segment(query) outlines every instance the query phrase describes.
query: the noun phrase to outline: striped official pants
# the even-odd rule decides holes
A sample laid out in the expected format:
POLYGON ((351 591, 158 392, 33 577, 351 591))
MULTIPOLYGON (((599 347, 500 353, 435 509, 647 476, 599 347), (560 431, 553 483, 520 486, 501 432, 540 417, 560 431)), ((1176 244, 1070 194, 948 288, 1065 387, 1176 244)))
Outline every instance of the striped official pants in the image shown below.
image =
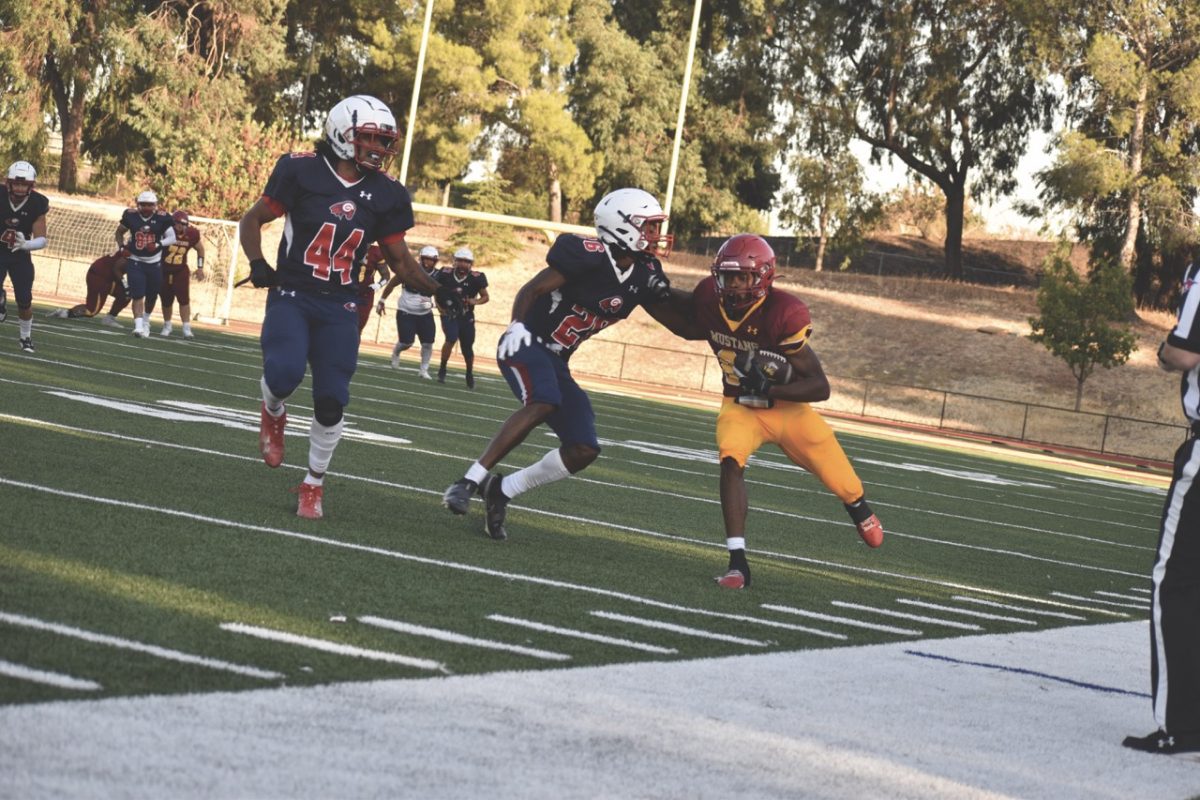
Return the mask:
POLYGON ((1200 438, 1193 436, 1178 449, 1175 456, 1173 479, 1165 504, 1156 558, 1152 572, 1151 676, 1154 714, 1159 728, 1173 734, 1200 733, 1200 480, 1200 438))

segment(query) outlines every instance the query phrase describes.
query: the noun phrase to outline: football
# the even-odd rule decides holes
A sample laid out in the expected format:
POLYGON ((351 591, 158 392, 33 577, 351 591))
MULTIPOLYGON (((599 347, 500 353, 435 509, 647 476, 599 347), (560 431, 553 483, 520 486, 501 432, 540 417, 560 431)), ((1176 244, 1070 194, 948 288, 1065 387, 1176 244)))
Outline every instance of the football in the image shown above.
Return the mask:
POLYGON ((772 384, 778 385, 790 383, 794 377, 794 370, 787 357, 775 351, 759 349, 753 353, 753 362, 762 372, 772 384))

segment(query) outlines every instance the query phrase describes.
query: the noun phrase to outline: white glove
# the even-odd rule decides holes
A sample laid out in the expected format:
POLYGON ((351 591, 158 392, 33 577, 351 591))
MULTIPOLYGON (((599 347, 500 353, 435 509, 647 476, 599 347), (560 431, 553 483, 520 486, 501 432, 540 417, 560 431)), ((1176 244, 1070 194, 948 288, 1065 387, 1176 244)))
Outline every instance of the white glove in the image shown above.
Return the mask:
POLYGON ((386 281, 382 280, 379 280, 369 285, 369 288, 373 291, 378 291, 386 285, 386 281))
POLYGON ((25 249, 25 245, 27 240, 23 233, 19 230, 14 232, 14 237, 13 242, 10 246, 10 252, 17 252, 25 249))
POLYGON ((521 348, 530 344, 532 339, 532 334, 521 321, 513 321, 508 327, 499 342, 497 356, 499 360, 504 360, 516 354, 521 348))

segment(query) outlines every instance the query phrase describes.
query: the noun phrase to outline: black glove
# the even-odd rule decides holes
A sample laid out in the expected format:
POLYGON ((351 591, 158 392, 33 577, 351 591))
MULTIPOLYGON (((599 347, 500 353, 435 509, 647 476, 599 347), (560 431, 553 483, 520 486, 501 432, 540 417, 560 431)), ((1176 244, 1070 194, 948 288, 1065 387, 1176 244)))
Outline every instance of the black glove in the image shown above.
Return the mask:
POLYGON ((275 268, 274 270, 264 258, 255 259, 250 262, 250 268, 251 272, 250 279, 252 285, 257 288, 268 288, 277 284, 278 278, 275 268))
POLYGON ((734 370, 739 379, 740 386, 744 394, 757 396, 765 400, 772 382, 756 362, 754 350, 747 350, 739 353, 734 362, 734 370))
POLYGON ((455 290, 445 286, 439 286, 434 295, 435 301, 445 316, 452 319, 462 317, 466 311, 461 297, 455 290))
POLYGON ((649 294, 649 301, 656 304, 664 302, 668 300, 670 296, 670 283, 664 272, 660 270, 651 273, 648 278, 646 287, 649 294))

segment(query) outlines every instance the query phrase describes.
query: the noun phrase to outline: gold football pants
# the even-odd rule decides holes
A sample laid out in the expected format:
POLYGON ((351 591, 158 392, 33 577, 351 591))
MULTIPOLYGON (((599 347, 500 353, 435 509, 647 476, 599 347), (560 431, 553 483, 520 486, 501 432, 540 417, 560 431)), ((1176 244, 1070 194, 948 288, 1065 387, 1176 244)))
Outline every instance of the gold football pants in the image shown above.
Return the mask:
POLYGON ((846 504, 863 497, 863 486, 828 424, 808 403, 777 401, 771 409, 755 409, 737 404, 733 398, 725 397, 717 420, 716 437, 720 459, 733 458, 740 466, 745 467, 749 457, 765 443, 774 443, 795 463, 817 476, 828 489, 846 504))

